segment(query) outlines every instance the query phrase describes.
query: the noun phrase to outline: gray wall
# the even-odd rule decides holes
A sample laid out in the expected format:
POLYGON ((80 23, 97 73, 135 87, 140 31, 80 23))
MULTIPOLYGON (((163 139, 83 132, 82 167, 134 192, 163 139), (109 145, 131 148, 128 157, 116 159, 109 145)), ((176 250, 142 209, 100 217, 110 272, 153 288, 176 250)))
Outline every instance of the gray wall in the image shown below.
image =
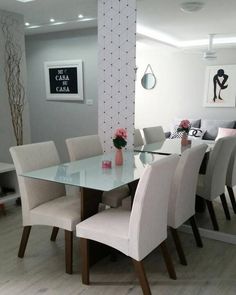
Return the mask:
MULTIPOLYGON (((0 162, 12 162, 11 157, 9 151, 9 147, 16 145, 16 142, 11 121, 10 109, 9 106, 7 89, 5 81, 4 64, 4 37, 3 37, 1 25, 0 26, 0 162)), ((23 51, 23 57, 21 65, 22 76, 21 76, 23 84, 26 86, 26 74, 25 53, 24 30, 24 21, 22 16, 17 14, 5 12, 0 10, 0 18, 5 15, 9 17, 16 19, 19 25, 15 31, 14 36, 18 43, 21 47, 23 51)), ((26 103, 23 115, 23 119, 24 143, 30 142, 29 114, 27 100, 26 103)))
POLYGON ((138 71, 136 85, 136 99, 135 104, 136 110, 136 127, 140 128, 158 125, 163 125, 166 131, 174 118, 201 118, 231 120, 236 120, 236 108, 215 108, 203 107, 204 94, 205 88, 205 70, 208 65, 225 65, 236 64, 236 48, 217 49, 217 53, 218 59, 210 63, 202 60, 202 55, 197 48, 190 51, 184 50, 177 50, 163 45, 142 41, 137 42, 137 61, 138 71), (150 63, 157 78, 157 86, 152 90, 146 90, 142 88, 140 81, 146 67, 150 63))
POLYGON ((26 53, 28 77, 28 93, 30 109, 30 114, 31 134, 32 142, 37 142, 50 140, 54 140, 59 151, 62 160, 66 161, 68 158, 65 143, 65 139, 71 137, 93 134, 97 133, 97 45, 97 29, 86 29, 79 30, 30 36, 26 37, 26 53), (83 61, 84 75, 84 102, 76 102, 50 101, 46 100, 44 73, 44 61, 70 60, 68 59, 80 59, 83 61), (92 98, 94 105, 87 105, 85 101, 92 98))

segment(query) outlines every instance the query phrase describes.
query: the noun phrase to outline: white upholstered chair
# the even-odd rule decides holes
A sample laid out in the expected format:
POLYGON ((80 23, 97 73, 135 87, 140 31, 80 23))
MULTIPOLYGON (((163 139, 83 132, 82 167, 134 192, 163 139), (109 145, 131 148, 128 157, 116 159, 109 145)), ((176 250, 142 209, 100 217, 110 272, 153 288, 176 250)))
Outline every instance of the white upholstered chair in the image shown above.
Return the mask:
MULTIPOLYGON (((83 159, 103 154, 103 151, 99 136, 97 135, 91 135, 87 136, 84 136, 66 139, 66 143, 69 155, 70 161, 82 160, 83 159)), ((103 193, 102 198, 102 203, 114 208, 121 206, 122 200, 128 196, 130 192, 128 187, 129 186, 125 185, 118 188, 103 193)))
POLYGON ((140 129, 135 129, 134 132, 134 147, 136 147, 144 145, 144 143, 141 133, 140 129))
POLYGON ((219 230, 219 228, 214 209, 212 201, 219 196, 220 196, 225 215, 228 220, 230 220, 230 215, 228 207, 225 196, 225 186, 227 170, 231 154, 235 146, 236 142, 234 137, 225 137, 217 140, 213 149, 210 153, 209 161, 207 165, 206 174, 199 176, 196 195, 204 199, 205 199, 209 212, 212 222, 214 230, 219 230))
POLYGON ((10 148, 10 152, 14 163, 17 175, 21 197, 22 205, 23 231, 18 257, 23 258, 31 229, 32 225, 45 225, 53 227, 51 238, 51 241, 55 241, 59 228, 64 229, 65 231, 65 250, 66 272, 70 274, 72 273, 73 249, 73 231, 80 220, 80 201, 79 197, 71 197, 65 195, 65 189, 64 185, 51 182, 34 179, 21 176, 21 174, 31 171, 59 164, 60 163, 58 154, 54 142, 50 141, 46 142, 24 145, 10 148))
POLYGON ((183 265, 187 265, 186 259, 177 230, 183 223, 189 220, 191 225, 196 242, 197 246, 202 247, 202 243, 200 235, 195 220, 195 197, 198 177, 200 166, 207 148, 207 144, 203 144, 198 146, 188 149, 182 153, 175 172, 171 187, 168 209, 168 219, 167 223, 170 228, 176 247, 180 260, 183 265))
POLYGON ((236 204, 234 192, 233 189, 235 185, 236 187, 236 147, 235 147, 230 158, 230 161, 228 167, 226 179, 226 184, 231 202, 232 203, 232 207, 235 214, 236 214, 236 204))
POLYGON ((80 239, 81 246, 82 274, 82 282, 89 285, 89 259, 88 246, 89 240, 93 240, 105 244, 118 250, 128 256, 132 258, 144 294, 151 294, 148 282, 145 273, 142 260, 160 244, 169 274, 171 278, 176 279, 176 275, 172 261, 165 244, 167 236, 167 218, 168 200, 170 192, 170 186, 179 158, 176 154, 152 163, 152 164, 146 168, 138 184, 133 203, 132 211, 117 209, 111 209, 105 210, 85 220, 76 226, 76 234, 80 239))
POLYGON ((151 127, 143 128, 144 136, 147 144, 153 143, 155 142, 162 141, 166 139, 164 131, 162 127, 163 126, 154 126, 156 127, 151 127))

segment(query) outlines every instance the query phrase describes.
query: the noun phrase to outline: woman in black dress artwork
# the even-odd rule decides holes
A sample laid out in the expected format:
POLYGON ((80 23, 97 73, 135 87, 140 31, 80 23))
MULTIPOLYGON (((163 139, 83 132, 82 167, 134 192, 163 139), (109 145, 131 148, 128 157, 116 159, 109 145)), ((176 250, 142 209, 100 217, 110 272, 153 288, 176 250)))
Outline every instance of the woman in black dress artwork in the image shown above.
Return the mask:
POLYGON ((224 84, 228 81, 228 75, 225 74, 223 69, 219 69, 217 72, 217 73, 213 78, 214 91, 214 95, 213 102, 214 100, 214 103, 217 98, 221 100, 223 100, 223 98, 221 96, 221 90, 223 90, 227 88, 229 86, 224 84))

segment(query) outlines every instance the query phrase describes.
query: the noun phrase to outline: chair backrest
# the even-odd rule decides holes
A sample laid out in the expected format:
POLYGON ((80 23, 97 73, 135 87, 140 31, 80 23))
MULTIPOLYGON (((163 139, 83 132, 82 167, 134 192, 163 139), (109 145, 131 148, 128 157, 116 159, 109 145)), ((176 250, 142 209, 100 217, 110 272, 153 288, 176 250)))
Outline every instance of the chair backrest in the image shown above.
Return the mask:
POLYGON ((98 135, 91 135, 87 136, 84 136, 66 139, 66 143, 70 159, 70 161, 74 161, 95 156, 102 154, 103 154, 103 149, 98 135))
POLYGON ((163 129, 162 126, 154 126, 156 127, 152 127, 144 128, 143 130, 145 139, 147 144, 156 142, 165 140, 165 134, 163 129))
POLYGON ((54 199, 61 196, 65 195, 65 186, 61 184, 29 178, 21 176, 21 174, 31 171, 48 167, 60 164, 58 153, 55 145, 53 141, 48 141, 50 142, 45 142, 12 147, 10 148, 10 152, 14 163, 18 180, 22 203, 23 223, 25 225, 30 224, 30 210, 38 206, 39 205, 54 199))
POLYGON ((207 144, 203 144, 198 146, 188 149, 182 154, 177 166, 172 183, 169 201, 168 210, 168 225, 176 229, 192 216, 195 214, 195 197, 198 178, 199 170, 205 153, 207 148, 207 144))
POLYGON ((224 137, 217 140, 213 149, 210 154, 209 160, 208 162, 205 180, 204 185, 204 197, 207 199, 212 200, 220 195, 225 192, 225 187, 227 170, 229 162, 231 155, 236 143, 235 137, 224 137))
POLYGON ((235 146, 231 155, 227 171, 226 184, 228 186, 233 188, 236 184, 236 148, 235 146))
POLYGON ((135 129, 134 132, 134 147, 136 147, 144 145, 144 142, 141 134, 140 129, 135 129))
POLYGON ((170 191, 170 185, 179 159, 179 155, 172 155, 153 163, 147 167, 138 184, 131 213, 129 228, 129 255, 136 260, 140 261, 159 245, 163 241, 167 238, 167 214, 168 202, 170 191))

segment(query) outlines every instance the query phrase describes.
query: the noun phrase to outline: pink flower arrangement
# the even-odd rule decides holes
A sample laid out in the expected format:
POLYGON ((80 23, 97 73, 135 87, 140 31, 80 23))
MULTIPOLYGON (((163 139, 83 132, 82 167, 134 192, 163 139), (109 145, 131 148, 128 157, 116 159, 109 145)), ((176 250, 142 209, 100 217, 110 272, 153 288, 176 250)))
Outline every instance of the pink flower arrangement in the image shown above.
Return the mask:
POLYGON ((181 121, 177 130, 179 132, 186 132, 188 134, 191 127, 190 121, 186 119, 181 121))
POLYGON ((123 128, 118 128, 116 131, 114 136, 115 136, 113 140, 114 145, 117 149, 121 149, 121 148, 126 146, 127 142, 126 140, 127 138, 127 131, 123 128))

